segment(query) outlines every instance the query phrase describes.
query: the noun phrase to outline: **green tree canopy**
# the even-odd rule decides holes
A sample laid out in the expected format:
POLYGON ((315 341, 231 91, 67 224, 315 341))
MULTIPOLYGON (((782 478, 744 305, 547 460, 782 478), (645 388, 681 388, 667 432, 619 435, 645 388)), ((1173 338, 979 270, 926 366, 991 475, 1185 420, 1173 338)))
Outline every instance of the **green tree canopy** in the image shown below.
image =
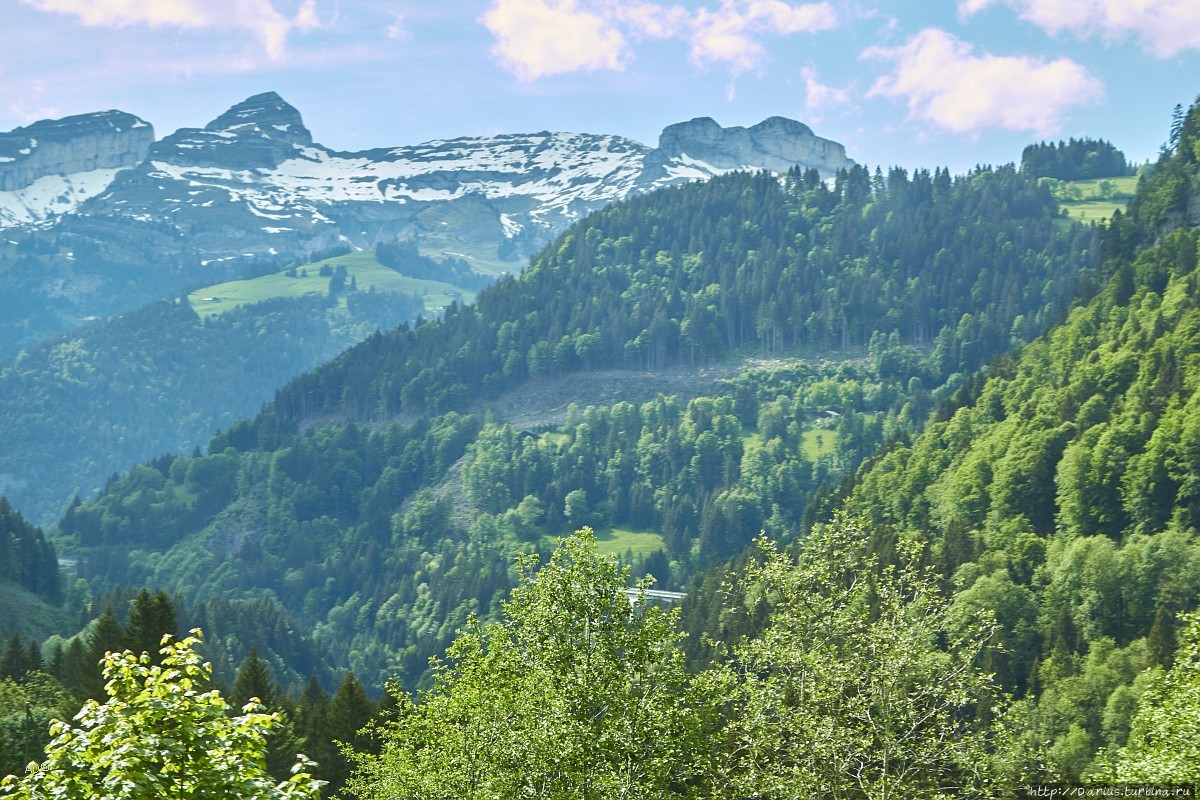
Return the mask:
POLYGON ((89 699, 71 724, 55 720, 50 727, 51 739, 42 763, 31 763, 25 777, 8 776, 0 786, 0 796, 22 800, 100 798, 210 800, 269 798, 281 800, 320 798, 320 784, 304 770, 312 763, 300 755, 289 779, 277 784, 266 772, 266 737, 278 723, 278 716, 262 713, 257 703, 247 704, 242 715, 230 717, 226 700, 210 686, 211 668, 195 650, 201 635, 198 630, 179 642, 164 636, 160 665, 152 664, 149 655, 136 656, 129 651, 106 654, 104 669, 108 699, 102 703, 89 699))
POLYGON ((365 798, 586 798, 686 796, 701 770, 706 739, 700 735, 702 719, 685 673, 671 612, 626 598, 629 568, 619 568, 614 559, 598 557, 592 532, 586 528, 563 541, 549 562, 535 574, 537 558, 531 556, 521 564, 521 584, 505 607, 503 621, 484 626, 473 619, 448 652, 448 661, 436 665, 434 688, 414 704, 403 697, 397 718, 382 728, 384 743, 380 756, 358 756, 358 771, 348 786, 353 794, 365 798))
POLYGON ((1101 754, 1097 777, 1101 780, 1120 782, 1172 782, 1200 784, 1200 614, 1185 615, 1186 626, 1174 665, 1167 673, 1160 667, 1154 668, 1133 719, 1127 744, 1112 754, 1101 754))
POLYGON ((764 633, 739 645, 725 676, 731 718, 726 733, 731 755, 726 778, 728 796, 755 798, 870 798, 991 796, 1004 775, 996 753, 995 729, 977 724, 978 715, 996 710, 992 677, 976 667, 994 628, 987 612, 966 618, 954 612, 940 592, 930 570, 920 565, 921 545, 914 541, 889 541, 886 533, 872 534, 844 516, 812 534, 795 562, 762 539, 763 559, 746 570, 746 610, 754 615, 770 609, 764 633))

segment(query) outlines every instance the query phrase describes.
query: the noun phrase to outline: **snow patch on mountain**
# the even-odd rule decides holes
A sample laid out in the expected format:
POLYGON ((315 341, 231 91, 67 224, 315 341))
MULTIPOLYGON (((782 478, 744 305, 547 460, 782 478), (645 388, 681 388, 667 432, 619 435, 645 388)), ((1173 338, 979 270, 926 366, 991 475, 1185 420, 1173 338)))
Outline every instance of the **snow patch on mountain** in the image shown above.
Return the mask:
POLYGON ((120 169, 97 169, 68 175, 47 175, 38 178, 23 188, 10 191, 0 191, 0 228, 27 226, 54 220, 63 215, 73 211, 85 201, 104 192, 120 169))

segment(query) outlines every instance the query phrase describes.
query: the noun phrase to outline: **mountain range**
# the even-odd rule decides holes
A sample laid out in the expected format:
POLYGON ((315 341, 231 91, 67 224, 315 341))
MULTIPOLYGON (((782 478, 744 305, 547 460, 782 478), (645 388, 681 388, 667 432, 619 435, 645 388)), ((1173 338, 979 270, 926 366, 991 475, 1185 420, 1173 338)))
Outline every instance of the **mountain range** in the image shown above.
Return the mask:
POLYGON ((0 358, 12 356, 24 346, 89 319, 120 312, 197 287, 270 272, 320 253, 372 248, 381 241, 407 240, 429 256, 463 260, 485 276, 513 271, 564 228, 603 205, 664 186, 704 179, 736 169, 816 168, 824 178, 852 165, 842 145, 817 137, 802 123, 775 116, 749 128, 724 128, 706 117, 666 127, 656 148, 614 135, 545 132, 431 141, 416 145, 342 153, 315 143, 298 110, 272 91, 236 104, 202 128, 183 128, 155 142, 151 124, 118 110, 38 122, 0 136, 0 332, 0 358))
MULTIPOLYGON (((55 222, 65 214, 110 221, 168 221, 181 234, 203 234, 197 247, 206 258, 237 257, 244 252, 267 253, 279 245, 318 248, 344 241, 363 248, 396 233, 439 241, 438 227, 452 223, 423 213, 447 202, 468 209, 464 213, 502 239, 521 240, 523 257, 568 224, 603 204, 667 185, 705 178, 735 169, 817 168, 825 178, 852 164, 841 145, 815 136, 805 124, 774 116, 750 128, 723 128, 706 116, 666 127, 655 149, 621 136, 548 132, 455 138, 405 146, 344 153, 315 144, 298 111, 272 91, 239 102, 201 129, 184 128, 155 143, 151 124, 117 110, 39 122, 0 136, 0 229, 55 222), (79 188, 51 197, 50 179, 79 188), (197 218, 218 216, 220 225, 197 218)), ((505 259, 493 253, 476 257, 483 266, 505 259)))

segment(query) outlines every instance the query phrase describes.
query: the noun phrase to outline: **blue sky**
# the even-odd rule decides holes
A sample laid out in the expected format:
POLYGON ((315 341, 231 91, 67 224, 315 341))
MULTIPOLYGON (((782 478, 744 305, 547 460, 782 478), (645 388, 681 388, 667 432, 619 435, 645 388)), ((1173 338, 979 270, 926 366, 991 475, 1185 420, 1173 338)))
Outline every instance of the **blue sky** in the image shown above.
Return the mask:
POLYGON ((345 151, 390 146, 456 136, 550 130, 621 134, 652 145, 665 124, 708 115, 724 125, 751 125, 772 114, 803 120, 819 135, 844 143, 850 156, 867 165, 949 166, 957 173, 974 166, 1019 160, 1022 146, 1038 139, 1087 136, 1110 139, 1136 161, 1152 158, 1167 135, 1172 108, 1200 94, 1200 1, 1192 0, 914 0, 907 2, 752 0, 28 0, 0 0, 0 131, 46 118, 118 107, 149 120, 160 137, 180 127, 200 127, 232 104, 252 94, 274 89, 300 110, 318 142, 345 151))

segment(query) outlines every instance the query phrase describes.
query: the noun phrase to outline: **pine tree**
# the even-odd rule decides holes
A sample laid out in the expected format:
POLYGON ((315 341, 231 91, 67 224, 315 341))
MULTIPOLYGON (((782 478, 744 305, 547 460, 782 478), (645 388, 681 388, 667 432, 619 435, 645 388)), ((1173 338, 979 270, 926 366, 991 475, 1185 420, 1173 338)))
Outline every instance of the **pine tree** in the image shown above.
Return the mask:
POLYGON ((46 666, 42 655, 41 648, 37 642, 31 638, 26 652, 25 663, 25 668, 26 672, 37 671, 44 671, 46 666))
POLYGON ((304 741, 296 726, 296 709, 271 677, 269 664, 257 652, 254 646, 238 671, 229 699, 232 708, 241 709, 257 700, 262 707, 278 716, 279 724, 267 738, 266 765, 269 773, 278 780, 285 779, 297 752, 306 749, 304 741))
POLYGON ((6 645, 0 659, 0 678, 6 678, 14 680, 20 679, 28 669, 26 658, 26 647, 19 634, 14 633, 6 645))
MULTIPOLYGON (((332 741, 348 746, 356 752, 366 752, 370 741, 368 737, 360 733, 375 714, 376 708, 367 696, 363 687, 353 672, 348 672, 330 702, 326 717, 325 734, 332 741)), ((328 770, 321 773, 329 782, 329 790, 337 792, 350 776, 352 766, 343 754, 339 753, 332 759, 328 770)))
POLYGON ((104 611, 94 624, 87 636, 86 644, 81 650, 81 659, 79 663, 79 681, 78 692, 80 696, 100 701, 106 696, 105 692, 102 662, 106 653, 124 649, 125 633, 111 607, 104 611))
POLYGON ((327 781, 330 770, 335 768, 335 761, 341 757, 326 730, 326 721, 329 705, 329 697, 314 674, 309 679, 295 707, 295 730, 303 745, 304 750, 316 763, 315 775, 327 781))
POLYGON ((176 636, 178 632, 176 616, 173 602, 165 592, 160 590, 152 596, 148 590, 143 587, 131 603, 129 618, 124 637, 124 647, 137 654, 146 653, 157 659, 164 635, 176 636))
POLYGON ((1182 104, 1176 104, 1172 113, 1172 121, 1170 129, 1168 148, 1172 152, 1177 151, 1181 140, 1186 117, 1182 104))
POLYGON ((1156 614, 1147 638, 1147 647, 1152 662, 1162 666, 1166 669, 1170 669, 1173 663, 1176 644, 1176 614, 1165 605, 1160 604, 1157 609, 1156 614))
POLYGON ((258 655, 257 648, 252 648, 238 672, 229 698, 232 706, 239 709, 256 697, 262 705, 274 711, 279 692, 271 679, 268 663, 258 655))
POLYGON ((64 649, 61 667, 55 676, 67 691, 76 696, 82 696, 82 666, 84 662, 84 643, 80 635, 72 638, 64 649))

